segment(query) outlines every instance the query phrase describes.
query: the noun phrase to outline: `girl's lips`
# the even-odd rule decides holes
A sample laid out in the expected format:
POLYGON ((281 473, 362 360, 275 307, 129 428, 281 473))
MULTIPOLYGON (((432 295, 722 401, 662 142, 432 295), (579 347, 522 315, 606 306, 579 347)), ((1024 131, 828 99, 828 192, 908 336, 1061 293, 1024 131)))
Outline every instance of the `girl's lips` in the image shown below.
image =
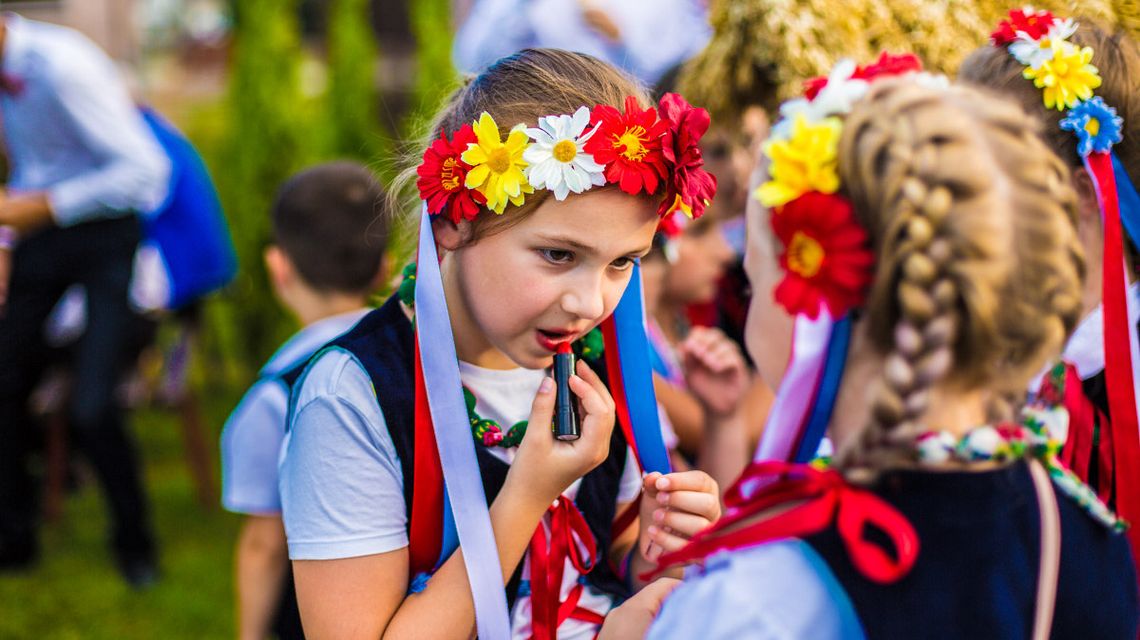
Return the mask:
POLYGON ((557 332, 545 331, 540 329, 535 331, 536 340, 540 347, 548 351, 553 352, 557 351, 559 345, 563 343, 571 342, 576 334, 569 332, 557 332))

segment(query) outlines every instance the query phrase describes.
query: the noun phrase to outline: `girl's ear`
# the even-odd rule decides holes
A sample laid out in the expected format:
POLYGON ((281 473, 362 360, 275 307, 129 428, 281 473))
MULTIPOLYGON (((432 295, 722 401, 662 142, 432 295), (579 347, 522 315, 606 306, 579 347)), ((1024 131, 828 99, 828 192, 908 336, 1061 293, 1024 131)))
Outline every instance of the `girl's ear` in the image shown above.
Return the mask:
POLYGON ((1093 180, 1085 168, 1077 168, 1072 175, 1072 182, 1078 198, 1078 219, 1082 225, 1090 223, 1100 226, 1100 214, 1099 205, 1093 180))
POLYGON ((277 245, 269 245, 264 252, 264 258, 266 269, 272 284, 278 291, 288 286, 290 282, 294 279, 294 269, 289 259, 277 245))
POLYGON ((432 228, 438 247, 443 250, 452 251, 459 249, 470 242, 473 230, 470 222, 466 220, 456 223, 444 216, 435 216, 432 221, 432 228))

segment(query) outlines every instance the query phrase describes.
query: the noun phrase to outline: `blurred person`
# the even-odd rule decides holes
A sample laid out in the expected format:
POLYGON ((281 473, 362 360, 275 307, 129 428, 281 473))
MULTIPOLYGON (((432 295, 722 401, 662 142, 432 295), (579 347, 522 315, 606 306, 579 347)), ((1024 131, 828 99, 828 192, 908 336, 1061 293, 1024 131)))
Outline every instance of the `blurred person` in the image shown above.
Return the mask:
POLYGON ((388 218, 379 208, 384 191, 368 169, 352 162, 335 162, 308 168, 288 180, 278 192, 272 212, 273 242, 264 255, 273 290, 283 306, 301 322, 302 329, 285 342, 261 369, 259 376, 227 420, 221 439, 223 471, 223 505, 227 510, 244 515, 235 557, 238 624, 238 637, 246 640, 263 639, 271 634, 280 638, 303 638, 289 564, 278 489, 278 458, 284 436, 290 389, 283 375, 307 361, 320 348, 355 325, 370 310, 366 301, 383 277, 388 218))
POLYGON ((546 47, 582 52, 602 59, 629 72, 651 86, 671 69, 698 53, 706 44, 711 34, 707 19, 707 6, 699 0, 536 0, 475 0, 465 11, 465 15, 457 31, 453 48, 453 62, 464 73, 476 73, 501 57, 529 47, 546 47))
POLYGON ((29 397, 44 371, 44 320, 67 287, 78 282, 87 290, 88 320, 75 350, 73 388, 66 413, 76 442, 91 463, 109 502, 112 526, 111 545, 120 571, 131 586, 144 587, 157 580, 156 550, 137 457, 114 392, 123 356, 129 347, 131 312, 127 294, 133 256, 140 237, 138 213, 152 210, 166 197, 171 165, 136 109, 114 63, 89 40, 72 30, 4 14, 0 19, 0 113, 11 169, 6 193, 0 200, 0 343, 0 465, 0 569, 29 567, 38 557, 36 490, 28 465, 29 445, 34 429, 28 406, 29 397))

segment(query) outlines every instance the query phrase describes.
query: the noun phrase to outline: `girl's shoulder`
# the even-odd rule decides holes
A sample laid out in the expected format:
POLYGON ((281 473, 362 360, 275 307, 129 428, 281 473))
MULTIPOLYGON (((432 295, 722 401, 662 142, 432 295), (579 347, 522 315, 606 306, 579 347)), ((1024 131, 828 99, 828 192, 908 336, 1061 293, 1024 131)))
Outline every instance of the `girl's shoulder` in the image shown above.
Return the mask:
POLYGON ((809 544, 797 539, 785 539, 710 555, 702 565, 689 568, 683 583, 667 600, 648 637, 655 640, 686 637, 733 638, 863 638, 863 632, 850 600, 825 562, 809 544))

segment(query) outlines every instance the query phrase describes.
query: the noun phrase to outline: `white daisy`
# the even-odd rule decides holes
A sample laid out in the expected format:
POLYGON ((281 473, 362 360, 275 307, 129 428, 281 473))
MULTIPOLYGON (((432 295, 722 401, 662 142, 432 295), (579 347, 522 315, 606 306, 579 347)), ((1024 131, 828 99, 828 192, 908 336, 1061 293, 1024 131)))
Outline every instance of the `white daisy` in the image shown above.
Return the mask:
POLYGON ((545 116, 539 119, 538 128, 527 128, 526 133, 534 142, 524 151, 523 159, 530 164, 525 170, 530 184, 536 189, 544 188, 553 191, 557 200, 564 200, 570 192, 581 193, 595 186, 605 185, 604 166, 596 162, 590 154, 584 152, 584 144, 596 131, 597 127, 584 134, 590 122, 590 110, 583 106, 572 115, 545 116))
POLYGON ((780 108, 781 121, 773 127, 772 138, 784 138, 790 135, 792 124, 798 115, 803 115, 808 123, 817 122, 829 116, 849 114, 853 104, 865 95, 870 85, 864 80, 851 78, 857 67, 852 59, 843 59, 836 63, 828 77, 827 83, 811 101, 801 98, 786 101, 780 108))
POLYGON ((1051 60, 1054 55, 1054 44, 1066 40, 1076 32, 1077 24, 1071 19, 1056 19, 1045 36, 1036 40, 1032 38, 1024 31, 1017 31, 1017 40, 1010 44, 1008 48, 1010 53, 1022 64, 1034 69, 1040 68, 1042 64, 1051 60))

